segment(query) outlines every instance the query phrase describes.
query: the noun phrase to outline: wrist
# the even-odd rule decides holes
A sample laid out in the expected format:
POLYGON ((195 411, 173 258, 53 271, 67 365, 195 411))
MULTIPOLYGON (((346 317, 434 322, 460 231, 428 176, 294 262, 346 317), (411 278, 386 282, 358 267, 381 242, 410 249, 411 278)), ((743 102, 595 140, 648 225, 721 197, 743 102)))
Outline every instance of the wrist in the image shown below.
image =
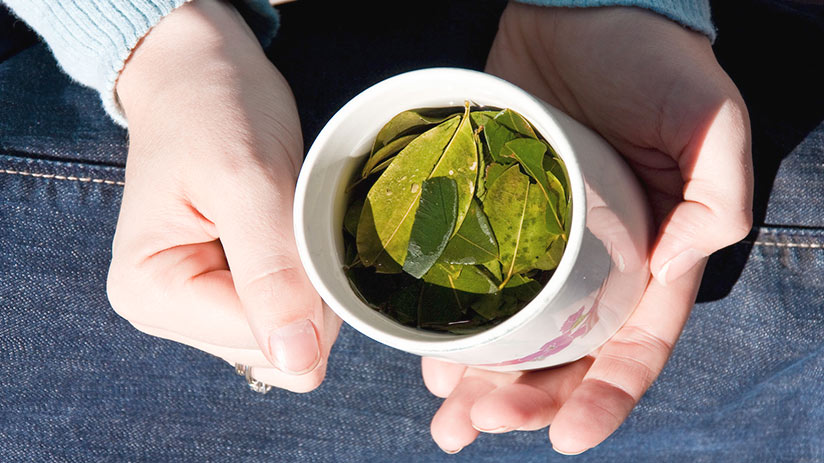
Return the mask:
POLYGON ((194 84, 201 86, 231 80, 249 62, 268 62, 258 41, 239 13, 227 2, 220 0, 195 0, 180 7, 162 19, 138 44, 125 64, 115 88, 116 95, 129 119, 166 101, 180 101, 180 96, 188 93, 179 91, 194 84))

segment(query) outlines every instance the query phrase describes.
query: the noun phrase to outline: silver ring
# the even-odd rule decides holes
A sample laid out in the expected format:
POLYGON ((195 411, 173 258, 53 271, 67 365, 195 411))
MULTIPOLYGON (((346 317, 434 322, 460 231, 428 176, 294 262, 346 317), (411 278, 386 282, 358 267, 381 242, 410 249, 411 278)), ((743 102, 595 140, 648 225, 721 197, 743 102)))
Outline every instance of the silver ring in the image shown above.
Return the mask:
POLYGON ((252 377, 252 367, 243 364, 235 363, 235 372, 239 375, 245 377, 247 383, 251 390, 258 393, 265 394, 271 390, 271 386, 261 381, 257 380, 252 377))

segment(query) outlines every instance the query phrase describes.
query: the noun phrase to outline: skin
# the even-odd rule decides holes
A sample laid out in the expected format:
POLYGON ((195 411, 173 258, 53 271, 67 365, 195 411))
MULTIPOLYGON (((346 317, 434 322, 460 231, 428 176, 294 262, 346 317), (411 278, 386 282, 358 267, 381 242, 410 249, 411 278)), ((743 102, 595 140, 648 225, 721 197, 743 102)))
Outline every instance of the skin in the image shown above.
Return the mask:
POLYGON ((423 378, 431 393, 446 399, 431 421, 432 437, 445 452, 454 453, 469 444, 482 432, 500 433, 515 430, 537 430, 550 425, 549 437, 554 449, 565 454, 578 454, 599 444, 620 426, 663 368, 690 313, 708 255, 745 237, 751 227, 752 173, 749 122, 746 107, 734 84, 718 65, 707 38, 648 11, 632 8, 600 8, 584 9, 542 8, 511 2, 505 11, 487 61, 486 72, 505 78, 558 107, 601 134, 617 148, 645 186, 658 231, 650 258, 652 277, 638 307, 626 325, 597 352, 571 364, 545 370, 511 373, 493 373, 425 358, 422 362, 423 378))
MULTIPOLYGON (((274 386, 304 393, 319 386, 341 321, 321 302, 300 265, 292 229, 292 202, 303 151, 298 115, 289 85, 266 58, 247 25, 230 6, 217 0, 198 0, 182 6, 163 19, 138 45, 120 76, 115 90, 129 123, 130 142, 124 194, 114 242, 107 290, 114 309, 141 331, 189 345, 227 360, 253 366, 254 377, 274 386)), ((502 375, 423 358, 422 373, 428 389, 446 399, 432 420, 432 438, 450 454, 471 443, 481 431, 538 430, 552 424, 548 435, 556 450, 575 454, 597 445, 620 425, 663 367, 690 313, 707 255, 742 238, 750 228, 752 191, 749 125, 746 109, 736 88, 716 62, 707 39, 648 11, 629 8, 566 9, 534 7, 512 3, 505 11, 487 63, 487 71, 514 82, 599 132, 622 153, 645 185, 659 229, 650 264, 653 275, 642 301, 627 325, 595 354, 559 368, 502 375)))
POLYGON ((292 230, 292 206, 295 183, 303 154, 299 119, 289 85, 266 57, 248 26, 229 4, 215 0, 200 0, 184 5, 163 19, 139 44, 124 69, 115 88, 129 123, 130 144, 126 169, 126 184, 113 246, 113 256, 108 279, 108 295, 115 310, 143 332, 191 345, 229 361, 253 366, 252 376, 274 386, 300 392, 312 390, 322 382, 329 352, 341 322, 322 302, 302 270, 292 230), (272 341, 280 333, 286 348, 272 341))

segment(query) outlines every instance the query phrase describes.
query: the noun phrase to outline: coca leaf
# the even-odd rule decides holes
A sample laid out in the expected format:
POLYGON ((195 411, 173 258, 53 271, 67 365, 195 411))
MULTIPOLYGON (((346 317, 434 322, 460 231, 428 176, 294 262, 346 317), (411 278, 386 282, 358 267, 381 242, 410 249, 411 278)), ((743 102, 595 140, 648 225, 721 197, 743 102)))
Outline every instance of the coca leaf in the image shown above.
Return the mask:
POLYGON ((367 266, 375 266, 378 271, 390 273, 400 271, 406 255, 410 233, 421 193, 421 185, 430 175, 456 131, 460 122, 460 116, 455 116, 419 136, 403 149, 368 192, 357 230, 357 247, 363 263, 367 266))
POLYGON ((538 282, 525 276, 519 274, 513 276, 504 288, 503 292, 507 294, 511 294, 517 298, 520 302, 529 302, 539 293, 543 286, 538 282))
POLYGON ((367 161, 362 170, 362 177, 366 177, 378 171, 377 166, 389 159, 404 148, 413 140, 419 136, 419 134, 412 134, 399 137, 393 140, 374 153, 367 161))
POLYGON ((486 295, 479 298, 471 305, 471 309, 487 320, 492 321, 501 321, 517 312, 521 307, 517 298, 511 294, 507 294, 499 292, 491 295, 486 295))
POLYGON ((483 294, 491 294, 498 290, 497 284, 483 271, 474 266, 470 265, 465 266, 441 263, 436 263, 423 278, 425 282, 430 284, 449 288, 458 293, 483 294))
POLYGON ((566 241, 563 236, 558 236, 551 242, 544 255, 539 258, 535 265, 536 268, 544 270, 554 270, 558 265, 563 254, 566 245, 566 241))
POLYGON ((483 128, 484 139, 491 155, 492 159, 496 162, 504 164, 508 164, 514 161, 510 158, 506 158, 501 155, 501 151, 505 143, 518 138, 517 134, 509 129, 498 123, 493 119, 486 122, 483 128))
POLYGON ((457 227, 461 225, 466 215, 475 192, 475 184, 477 179, 478 163, 478 155, 469 117, 469 108, 468 103, 456 133, 445 149, 442 156, 433 169, 430 177, 447 177, 453 179, 457 185, 458 194, 457 227))
POLYGON ((425 180, 422 184, 422 192, 411 231, 406 255, 402 270, 416 278, 420 278, 427 272, 443 253, 453 233, 456 224, 458 207, 458 194, 456 181, 447 177, 436 177, 425 180))
POLYGON ((563 230, 560 217, 557 210, 559 198, 557 193, 551 188, 547 174, 543 167, 543 162, 546 146, 542 141, 526 138, 519 138, 506 143, 502 149, 502 156, 514 158, 534 180, 544 196, 548 207, 546 214, 547 229, 554 234, 561 234, 563 230))
POLYGON ((480 128, 484 127, 486 123, 494 118, 500 111, 472 111, 470 115, 471 120, 475 128, 480 128))
POLYGON ((444 330, 448 328, 449 324, 468 320, 467 311, 474 296, 467 293, 456 292, 449 288, 430 284, 424 284, 419 303, 419 327, 444 330))
POLYGON ((357 227, 364 204, 364 200, 360 198, 353 200, 349 206, 345 214, 343 224, 344 228, 351 236, 356 237, 357 235, 357 227))
POLYGON ((461 226, 448 243, 441 256, 440 261, 453 264, 479 264, 498 259, 498 245, 488 220, 477 200, 473 200, 467 215, 461 226))
POLYGON ((504 109, 497 114, 494 118, 494 121, 512 131, 521 135, 534 139, 538 139, 537 135, 529 122, 518 113, 510 109, 504 109))
POLYGON ((419 314, 419 302, 422 288, 420 283, 413 285, 408 285, 400 289, 393 294, 389 302, 388 314, 402 324, 409 326, 417 326, 419 314))
POLYGON ((491 186, 510 166, 497 163, 492 163, 487 166, 486 169, 485 188, 488 190, 491 186))
POLYGON ((482 142, 478 132, 473 132, 473 138, 475 142, 479 163, 477 171, 476 188, 475 196, 481 200, 485 195, 486 189, 484 178, 486 171, 486 157, 484 154, 483 142, 482 142))
POLYGON ((521 172, 516 164, 506 170, 490 187, 484 202, 484 211, 488 217, 499 246, 499 254, 502 265, 503 282, 504 286, 513 275, 533 269, 537 261, 545 252, 553 236, 546 227, 546 200, 539 188, 530 184, 529 178, 521 172))
POLYGON ((440 124, 449 119, 454 117, 454 113, 450 114, 425 115, 426 110, 419 109, 417 110, 410 110, 402 112, 395 116, 383 126, 376 137, 372 147, 371 154, 373 155, 398 137, 416 129, 426 128, 440 124))

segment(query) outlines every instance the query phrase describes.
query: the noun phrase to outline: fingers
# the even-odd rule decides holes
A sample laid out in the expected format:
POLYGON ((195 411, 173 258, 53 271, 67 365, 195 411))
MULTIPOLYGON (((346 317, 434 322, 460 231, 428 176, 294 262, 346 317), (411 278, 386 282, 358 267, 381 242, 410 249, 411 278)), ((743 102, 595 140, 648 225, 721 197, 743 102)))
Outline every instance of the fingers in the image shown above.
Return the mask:
MULTIPOLYGON (((117 312, 143 331, 185 343, 240 363, 278 368, 283 373, 299 376, 303 379, 272 384, 294 390, 310 390, 321 383, 325 370, 323 359, 327 357, 339 325, 336 316, 327 327, 321 301, 302 270, 292 235, 291 207, 294 184, 294 169, 289 160, 282 157, 258 160, 260 164, 232 160, 233 170, 224 165, 217 169, 224 174, 201 186, 204 179, 196 175, 184 186, 159 170, 152 178, 144 174, 127 186, 121 211, 109 280, 110 301, 117 312), (248 350, 261 351, 265 363, 256 355, 237 354, 248 350)), ((268 374, 269 381, 282 381, 281 375, 268 374)), ((136 168, 149 169, 143 164, 133 164, 136 168)))
POLYGON ((427 357, 421 358, 422 368, 422 375, 425 385, 432 394, 441 398, 445 398, 449 396, 462 379, 467 368, 466 366, 427 357))
POLYGON ((227 258, 241 306, 260 349, 271 363, 283 372, 295 375, 302 375, 314 370, 328 354, 330 346, 321 344, 320 336, 325 328, 321 301, 303 270, 297 253, 292 224, 292 210, 294 179, 288 165, 281 159, 268 160, 258 169, 244 170, 226 180, 227 185, 217 191, 230 191, 230 196, 222 193, 205 197, 206 207, 213 216, 227 258))
MULTIPOLYGON (((276 387, 299 393, 308 392, 317 388, 324 377, 327 366, 327 354, 311 372, 301 375, 296 375, 284 372, 276 368, 271 368, 271 365, 259 349, 255 349, 251 352, 229 352, 221 349, 219 356, 231 364, 240 363, 252 367, 251 376, 255 379, 276 387), (242 360, 237 360, 242 354, 251 359, 249 363, 242 360), (263 359, 262 363, 252 363, 263 359)), ((339 328, 342 322, 325 303, 323 312, 325 329, 321 341, 322 345, 331 346, 337 336, 339 328)), ((195 346, 202 350, 209 351, 207 346, 195 346)))
POLYGON ((594 360, 590 356, 570 364, 554 368, 525 373, 513 384, 505 385, 478 399, 471 409, 470 415, 474 427, 484 432, 499 433, 514 430, 536 430, 549 426, 560 407, 579 383, 594 360))
POLYGON ((171 340, 177 337, 205 342, 218 346, 241 348, 257 347, 234 289, 233 281, 218 241, 177 246, 157 253, 136 263, 130 256, 115 252, 109 274, 107 288, 110 301, 116 312, 144 332, 166 333, 160 336, 171 340))
POLYGON ((695 133, 678 161, 684 183, 683 194, 684 200, 675 207, 661 225, 658 240, 651 258, 651 270, 657 280, 666 284, 675 280, 692 268, 702 259, 717 250, 743 239, 749 232, 752 221, 752 194, 753 186, 749 123, 746 108, 734 88, 729 92, 732 96, 718 100, 714 107, 714 113, 708 122, 695 133))
POLYGON ((631 318, 602 349, 581 383, 559 409, 551 425, 549 435, 554 448, 563 453, 577 454, 593 447, 608 437, 623 422, 663 368, 688 317, 697 292, 705 260, 680 278, 666 286, 655 280, 651 280, 645 295, 631 318))
POLYGON ((447 453, 456 453, 475 439, 479 433, 472 425, 470 417, 470 410, 475 401, 479 398, 495 389, 495 385, 487 379, 482 377, 466 377, 461 381, 444 402, 434 416, 431 425, 431 433, 437 445, 447 453))

